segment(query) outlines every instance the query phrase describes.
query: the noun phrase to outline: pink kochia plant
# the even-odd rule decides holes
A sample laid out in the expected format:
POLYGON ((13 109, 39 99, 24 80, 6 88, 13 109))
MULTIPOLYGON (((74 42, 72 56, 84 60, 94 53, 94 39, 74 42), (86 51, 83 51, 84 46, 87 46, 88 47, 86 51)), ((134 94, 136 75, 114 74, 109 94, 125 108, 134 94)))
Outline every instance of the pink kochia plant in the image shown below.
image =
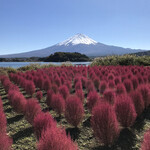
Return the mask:
POLYGON ((52 127, 50 128, 46 128, 48 129, 44 132, 42 132, 42 135, 37 146, 37 150, 78 150, 78 148, 76 144, 74 143, 73 142, 70 137, 67 137, 65 130, 59 129, 61 128, 52 127))
POLYGON ((107 87, 107 82, 105 81, 101 81, 100 83, 99 90, 101 94, 103 94, 107 87))
POLYGON ((13 143, 12 139, 5 133, 0 133, 0 150, 11 150, 11 147, 13 143))
POLYGON ((76 96, 71 96, 67 98, 66 102, 65 115, 66 119, 68 122, 69 123, 74 126, 77 127, 82 120, 84 115, 84 110, 83 105, 79 98, 76 96))
POLYGON ((18 113, 23 113, 24 114, 25 113, 26 101, 25 97, 22 95, 23 94, 17 91, 15 92, 14 90, 14 96, 11 101, 11 104, 14 110, 18 113))
POLYGON ((38 91, 36 94, 36 98, 39 100, 41 100, 43 96, 43 95, 42 91, 38 91))
POLYGON ((45 132, 47 128, 49 128, 53 126, 56 126, 56 122, 55 122, 50 114, 51 113, 46 112, 48 113, 44 113, 42 112, 38 114, 34 119, 34 124, 33 125, 35 134, 38 140, 41 136, 42 132, 45 132))
POLYGON ((145 107, 144 106, 144 102, 142 98, 142 94, 138 91, 137 90, 132 92, 131 92, 130 96, 132 100, 135 107, 135 108, 137 115, 140 115, 143 111, 145 107))
POLYGON ((63 112, 64 112, 65 108, 65 102, 62 96, 63 95, 57 94, 53 94, 52 99, 52 107, 59 115, 60 117, 63 112))
POLYGON ((49 91, 48 89, 47 95, 46 102, 49 107, 52 107, 52 97, 54 93, 54 92, 51 88, 49 91))
POLYGON ((5 133, 6 131, 7 123, 5 114, 2 109, 0 112, 0 133, 5 133))
POLYGON ((119 124, 116 118, 116 115, 111 105, 107 103, 100 103, 100 104, 94 107, 92 111, 91 123, 94 134, 100 142, 101 143, 108 146, 109 145, 113 143, 118 137, 120 132, 119 128, 119 124))
POLYGON ((90 111, 92 110, 92 109, 98 101, 100 97, 99 96, 97 92, 96 91, 92 91, 88 94, 87 99, 87 106, 90 111))
POLYGON ((111 104, 113 104, 115 100, 116 94, 115 96, 115 92, 111 89, 107 89, 107 91, 106 89, 103 95, 104 95, 104 100, 105 100, 111 104))
POLYGON ((65 99, 68 97, 69 93, 68 87, 65 85, 63 85, 59 88, 59 92, 63 97, 65 99))
POLYGON ((139 85, 138 89, 137 87, 138 93, 139 91, 142 95, 142 98, 144 102, 145 106, 146 109, 150 104, 150 90, 148 86, 149 85, 139 85))
POLYGON ((35 86, 33 82, 34 81, 26 81, 26 85, 25 89, 27 93, 28 94, 32 96, 33 96, 33 95, 35 92, 35 86))
POLYGON ((124 94, 126 93, 126 89, 124 85, 125 84, 120 83, 122 84, 117 84, 116 89, 116 93, 117 95, 124 94))
POLYGON ((100 81, 98 77, 95 77, 93 81, 96 89, 98 89, 100 84, 100 81))
POLYGON ((31 124, 33 124, 34 119, 40 112, 41 114, 41 108, 37 100, 35 99, 28 99, 26 104, 25 115, 26 120, 31 124))
POLYGON ((128 127, 132 126, 137 116, 135 109, 135 108, 132 101, 130 97, 126 95, 121 95, 117 97, 115 104, 115 110, 117 117, 118 120, 123 127, 128 127))
POLYGON ((84 102, 84 95, 83 90, 79 90, 75 91, 75 92, 78 97, 79 97, 82 102, 84 102))
POLYGON ((149 130, 144 134, 144 138, 143 141, 141 145, 141 150, 150 150, 150 130, 149 130))
POLYGON ((131 92, 133 89, 133 85, 130 79, 125 79, 123 83, 126 89, 127 93, 131 92))

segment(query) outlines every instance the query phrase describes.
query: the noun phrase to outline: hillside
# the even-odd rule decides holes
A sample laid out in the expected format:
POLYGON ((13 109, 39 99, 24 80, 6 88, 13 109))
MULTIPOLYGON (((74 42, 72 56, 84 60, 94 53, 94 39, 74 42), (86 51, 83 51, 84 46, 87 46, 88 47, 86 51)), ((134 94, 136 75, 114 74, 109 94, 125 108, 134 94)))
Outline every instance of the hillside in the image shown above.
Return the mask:
POLYGON ((55 53, 50 55, 50 56, 46 58, 44 58, 40 59, 46 62, 63 62, 67 61, 76 62, 81 62, 90 61, 90 60, 86 55, 78 53, 74 52, 76 53, 72 53, 66 52, 68 53, 62 52, 57 52, 55 53))

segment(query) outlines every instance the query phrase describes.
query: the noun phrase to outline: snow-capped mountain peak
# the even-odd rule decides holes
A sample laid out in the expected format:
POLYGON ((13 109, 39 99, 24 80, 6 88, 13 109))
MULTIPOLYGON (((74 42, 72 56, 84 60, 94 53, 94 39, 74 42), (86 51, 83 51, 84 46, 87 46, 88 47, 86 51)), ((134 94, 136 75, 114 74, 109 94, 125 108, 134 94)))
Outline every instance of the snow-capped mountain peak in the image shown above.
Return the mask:
POLYGON ((57 45, 62 46, 63 45, 67 46, 71 44, 71 45, 86 44, 86 45, 95 44, 93 45, 97 44, 97 42, 87 36, 83 34, 76 34, 76 35, 62 42, 57 44, 57 45))

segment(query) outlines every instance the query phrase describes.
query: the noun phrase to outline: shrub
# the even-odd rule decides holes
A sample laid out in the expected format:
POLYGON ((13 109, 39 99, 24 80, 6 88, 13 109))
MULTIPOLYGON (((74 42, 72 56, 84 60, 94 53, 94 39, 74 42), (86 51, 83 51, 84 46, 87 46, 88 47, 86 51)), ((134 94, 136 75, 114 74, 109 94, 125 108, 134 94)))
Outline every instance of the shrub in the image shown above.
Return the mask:
POLYGON ((93 82, 90 80, 89 79, 86 83, 87 94, 88 93, 92 91, 95 91, 95 87, 93 82))
POLYGON ((148 86, 146 85, 140 85, 137 90, 138 90, 138 93, 139 91, 142 95, 142 96, 144 103, 146 109, 150 104, 150 90, 148 86))
POLYGON ((142 96, 140 92, 136 90, 136 91, 131 92, 131 94, 130 95, 132 100, 135 107, 135 108, 137 115, 139 115, 143 112, 145 105, 144 107, 144 102, 142 98, 142 96))
POLYGON ((122 84, 118 84, 116 87, 116 94, 120 95, 121 94, 125 94, 126 93, 126 89, 124 85, 125 84, 120 83, 122 84))
POLYGON ((5 133, 6 132, 7 124, 7 123, 5 114, 2 109, 0 112, 0 133, 5 133))
POLYGON ((68 97, 66 101, 65 114, 66 119, 68 122, 69 123, 74 126, 77 127, 82 120, 83 119, 84 111, 83 105, 79 98, 76 96, 71 96, 69 97, 68 97))
POLYGON ((41 136, 42 132, 45 132, 47 128, 49 128, 53 126, 56 126, 56 121, 55 123, 52 117, 49 112, 45 113, 42 112, 38 114, 34 119, 34 124, 33 125, 35 134, 38 140, 41 136))
POLYGON ((1 97, 0 98, 0 112, 3 111, 3 105, 1 97))
POLYGON ((37 100, 35 99, 28 99, 26 104, 25 113, 25 117, 27 121, 31 124, 33 124, 34 119, 37 115, 37 114, 41 112, 41 108, 37 100))
POLYGON ((25 89, 27 93, 28 94, 32 96, 35 92, 35 86, 33 82, 34 81, 26 81, 26 85, 25 89))
POLYGON ((98 77, 95 77, 93 81, 96 89, 99 89, 100 81, 98 77))
POLYGON ((58 87, 60 87, 61 83, 61 81, 59 77, 56 77, 55 82, 58 87))
POLYGON ((148 131, 144 134, 144 138, 143 141, 141 145, 141 150, 150 150, 150 130, 148 131))
POLYGON ((76 82, 75 87, 75 91, 80 90, 82 90, 82 83, 83 82, 80 81, 76 82))
POLYGON ((52 89, 51 89, 47 91, 47 95, 46 102, 49 107, 52 107, 52 96, 54 93, 52 89))
POLYGON ((99 141, 105 145, 107 145, 112 144, 115 139, 118 138, 120 132, 119 130, 119 126, 118 122, 116 118, 116 115, 112 108, 109 104, 105 103, 101 103, 93 108, 92 113, 91 122, 92 128, 94 132, 94 134, 98 139, 99 141))
POLYGON ((108 84, 109 88, 114 88, 115 86, 115 82, 113 80, 109 80, 108 84))
POLYGON ((114 79, 115 85, 116 85, 120 83, 121 83, 121 81, 119 77, 117 77, 114 79))
POLYGON ((132 77, 131 80, 131 81, 133 85, 134 90, 138 87, 139 83, 137 78, 136 77, 132 77))
POLYGON ((65 99, 68 97, 69 93, 69 91, 66 85, 62 85, 59 89, 59 92, 63 97, 65 99))
POLYGON ((42 91, 38 91, 36 94, 36 98, 39 100, 41 100, 43 96, 43 95, 42 91))
POLYGON ((12 106, 14 110, 18 113, 23 113, 24 114, 25 113, 26 101, 25 97, 19 92, 15 92, 17 93, 14 92, 14 97, 12 98, 11 103, 12 106))
POLYGON ((103 94, 107 87, 107 82, 105 81, 101 81, 99 89, 100 93, 103 94))
POLYGON ((56 84, 52 84, 52 87, 51 87, 55 94, 58 93, 58 86, 56 84))
POLYGON ((114 90, 109 89, 105 90, 105 91, 103 95, 104 95, 104 100, 105 100, 111 104, 113 104, 115 100, 115 92, 113 91, 114 90))
POLYGON ((51 83, 49 79, 46 79, 44 82, 43 88, 46 92, 47 91, 50 89, 51 85, 51 83))
POLYGON ((37 80, 37 88, 38 86, 41 90, 43 87, 43 83, 44 85, 43 80, 44 80, 42 76, 40 76, 37 80))
POLYGON ((126 89, 126 90, 128 93, 132 91, 133 90, 133 86, 131 80, 129 79, 125 79, 123 83, 126 89))
POLYGON ((13 143, 11 138, 7 135, 4 133, 0 133, 0 150, 11 150, 12 143, 13 143))
POLYGON ((42 133, 42 137, 41 137, 37 146, 38 148, 38 150, 78 150, 77 145, 72 142, 70 137, 67 137, 65 131, 58 128, 47 128, 47 130, 46 131, 42 133))
POLYGON ((65 102, 63 98, 60 94, 53 94, 52 99, 52 108, 60 115, 64 112, 65 108, 65 102))
POLYGON ((83 104, 84 100, 84 95, 83 90, 78 90, 76 91, 75 92, 75 93, 79 99, 80 99, 83 104))
POLYGON ((115 104, 115 110, 117 117, 118 120, 123 127, 128 127, 132 126, 135 120, 137 115, 135 109, 134 105, 133 104, 131 98, 126 95, 121 95, 117 97, 115 104))
POLYGON ((99 96, 97 92, 95 91, 93 91, 89 93, 87 97, 87 106, 90 111, 92 110, 92 109, 98 101, 100 97, 99 96))

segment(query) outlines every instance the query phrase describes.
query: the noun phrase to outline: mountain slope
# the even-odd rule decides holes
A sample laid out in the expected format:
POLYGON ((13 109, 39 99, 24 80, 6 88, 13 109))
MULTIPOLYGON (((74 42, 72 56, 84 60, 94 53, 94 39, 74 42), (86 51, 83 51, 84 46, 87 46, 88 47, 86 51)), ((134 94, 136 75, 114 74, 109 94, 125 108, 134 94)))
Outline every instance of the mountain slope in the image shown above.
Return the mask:
POLYGON ((81 34, 78 34, 62 42, 50 47, 39 50, 36 50, 28 52, 16 54, 4 55, 0 55, 0 58, 10 58, 27 57, 46 57, 56 52, 76 52, 84 54, 88 56, 92 56, 94 57, 98 56, 115 55, 119 55, 131 53, 141 52, 143 50, 137 49, 138 50, 132 49, 119 47, 115 46, 111 46, 107 45, 97 42, 85 35, 81 34))
POLYGON ((145 52, 141 52, 133 53, 137 56, 150 56, 150 51, 143 51, 145 52))

